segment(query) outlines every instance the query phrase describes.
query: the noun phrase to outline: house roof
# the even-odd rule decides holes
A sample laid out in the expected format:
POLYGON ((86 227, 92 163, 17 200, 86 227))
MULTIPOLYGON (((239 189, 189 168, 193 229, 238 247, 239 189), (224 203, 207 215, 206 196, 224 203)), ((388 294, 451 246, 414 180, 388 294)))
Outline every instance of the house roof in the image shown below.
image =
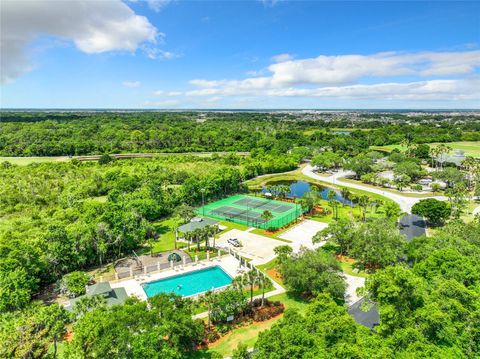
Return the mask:
POLYGON ((104 294, 111 291, 112 289, 109 283, 107 282, 100 282, 102 283, 97 283, 93 285, 87 287, 86 294, 88 296, 90 296, 104 294))
POLYGON ((377 305, 372 306, 369 310, 366 311, 362 310, 362 305, 366 300, 363 298, 352 304, 348 309, 348 313, 353 316, 354 319, 357 323, 362 325, 373 330, 375 326, 379 324, 380 320, 378 309, 377 305))
POLYGON ((194 231, 196 229, 203 228, 207 226, 210 226, 218 224, 218 221, 213 220, 213 219, 201 217, 196 217, 195 220, 178 227, 178 230, 183 233, 190 232, 194 231))
POLYGON ((399 223, 399 231, 406 236, 406 239, 409 243, 413 238, 423 236, 426 234, 426 224, 424 219, 420 216, 413 214, 409 214, 400 218, 399 223))
POLYGON ((105 299, 107 306, 123 304, 128 297, 126 290, 122 287, 112 289, 108 282, 101 282, 88 287, 86 294, 69 300, 64 306, 66 310, 72 310, 76 302, 85 297, 89 297, 97 295, 101 296, 105 299))

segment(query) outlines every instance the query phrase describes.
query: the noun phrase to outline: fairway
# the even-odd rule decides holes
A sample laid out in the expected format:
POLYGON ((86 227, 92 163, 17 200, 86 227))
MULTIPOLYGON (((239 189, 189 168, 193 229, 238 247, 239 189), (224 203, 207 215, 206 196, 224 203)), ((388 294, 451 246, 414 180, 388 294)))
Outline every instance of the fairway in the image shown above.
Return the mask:
MULTIPOLYGON (((465 155, 475 157, 480 159, 480 141, 462 141, 458 142, 443 143, 455 150, 460 150, 464 151, 465 155)), ((398 149, 402 151, 406 151, 406 147, 401 145, 388 145, 384 146, 371 146, 370 148, 373 150, 377 150, 390 152, 394 149, 398 149)), ((429 143, 428 145, 432 146, 436 146, 441 143, 429 143)))
POLYGON ((0 163, 7 161, 8 162, 12 164, 23 166, 25 166, 34 163, 60 162, 64 162, 69 160, 70 158, 67 156, 63 156, 43 157, 39 156, 35 157, 1 157, 0 155, 0 163))

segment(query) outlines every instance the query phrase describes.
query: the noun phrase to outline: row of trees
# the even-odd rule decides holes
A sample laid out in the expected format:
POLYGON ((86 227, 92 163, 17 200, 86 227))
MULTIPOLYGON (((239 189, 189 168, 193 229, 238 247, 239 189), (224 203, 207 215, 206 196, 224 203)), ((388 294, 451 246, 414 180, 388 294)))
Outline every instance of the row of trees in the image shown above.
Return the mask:
POLYGON ((358 154, 372 145, 398 144, 406 138, 413 144, 467 140, 472 141, 480 139, 478 125, 474 117, 463 116, 461 123, 452 123, 448 117, 441 115, 439 119, 429 114, 424 123, 412 125, 401 120, 411 120, 403 115, 387 114, 381 119, 375 119, 375 115, 367 119, 345 114, 340 116, 333 114, 314 114, 307 116, 303 114, 249 113, 208 113, 199 118, 199 113, 158 113, 152 112, 122 113, 15 113, 2 113, 2 130, 0 134, 0 154, 7 156, 40 156, 75 155, 128 152, 250 151, 259 148, 279 154, 287 152, 298 146, 306 146, 327 148, 340 153, 358 154), (353 130, 347 134, 330 130, 336 127, 349 127, 353 130), (437 122, 440 126, 432 126, 428 121, 437 122), (369 129, 363 132, 357 128, 369 129))
MULTIPOLYGON (((253 358, 304 358, 308 357, 395 358, 453 358, 474 358, 480 350, 480 309, 478 305, 480 298, 480 220, 469 223, 452 222, 437 232, 434 237, 417 237, 406 245, 405 263, 395 263, 380 267, 366 279, 365 287, 362 294, 366 296, 365 309, 375 304, 379 308, 380 324, 372 331, 355 323, 344 307, 334 300, 330 293, 320 293, 309 306, 304 315, 296 310, 287 311, 283 319, 261 334, 255 345, 253 358)), ((353 245, 342 248, 348 252, 353 245)), ((350 227, 341 232, 350 232, 350 227)))

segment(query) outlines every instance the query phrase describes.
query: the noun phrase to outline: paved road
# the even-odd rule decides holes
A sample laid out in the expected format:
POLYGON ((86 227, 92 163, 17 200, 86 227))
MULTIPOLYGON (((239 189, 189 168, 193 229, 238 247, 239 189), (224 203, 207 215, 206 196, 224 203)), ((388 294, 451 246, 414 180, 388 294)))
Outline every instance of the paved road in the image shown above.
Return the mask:
POLYGON ((420 216, 412 214, 408 214, 400 218, 399 223, 399 229, 401 233, 405 235, 408 242, 412 240, 413 238, 423 236, 426 234, 426 224, 424 219, 420 216))
POLYGON ((422 199, 429 198, 434 198, 440 200, 447 200, 447 198, 443 196, 421 197, 422 198, 410 197, 388 191, 383 190, 379 188, 374 188, 356 183, 345 182, 340 179, 352 174, 354 172, 348 171, 339 171, 328 177, 319 175, 314 172, 311 165, 307 165, 302 170, 303 174, 314 179, 327 183, 347 187, 381 195, 389 198, 398 203, 403 212, 410 213, 412 206, 422 199))

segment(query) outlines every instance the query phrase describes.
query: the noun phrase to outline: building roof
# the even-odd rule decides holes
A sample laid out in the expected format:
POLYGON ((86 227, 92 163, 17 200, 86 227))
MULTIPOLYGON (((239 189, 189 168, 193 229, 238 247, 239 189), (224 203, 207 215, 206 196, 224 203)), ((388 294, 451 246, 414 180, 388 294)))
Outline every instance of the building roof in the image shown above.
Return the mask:
POLYGON ((414 238, 426 235, 426 224, 424 219, 420 216, 413 214, 408 214, 400 218, 399 223, 399 231, 406 236, 406 240, 409 242, 414 238))
POLYGON ((90 296, 104 294, 111 291, 112 289, 109 283, 107 282, 100 282, 102 283, 97 283, 93 285, 87 287, 86 294, 88 296, 90 296))
POLYGON ((218 221, 212 220, 214 219, 199 217, 195 217, 197 218, 192 219, 192 221, 181 226, 179 226, 178 230, 183 233, 190 232, 194 231, 196 229, 203 228, 207 226, 210 226, 218 224, 218 221))
POLYGON ((380 320, 378 309, 377 305, 372 306, 369 310, 366 311, 362 310, 362 305, 366 300, 363 298, 352 304, 348 309, 348 313, 353 316, 354 319, 357 323, 362 325, 373 330, 375 326, 379 324, 380 320))
POLYGON ((463 161, 464 161, 466 157, 463 150, 456 150, 451 154, 442 154, 436 157, 436 161, 443 163, 453 163, 457 166, 460 166, 463 161))
POLYGON ((97 295, 101 296, 105 299, 107 306, 123 304, 128 297, 126 290, 122 287, 112 289, 108 282, 102 282, 87 287, 86 294, 69 300, 64 306, 66 310, 72 310, 76 302, 85 297, 91 297, 97 295))

